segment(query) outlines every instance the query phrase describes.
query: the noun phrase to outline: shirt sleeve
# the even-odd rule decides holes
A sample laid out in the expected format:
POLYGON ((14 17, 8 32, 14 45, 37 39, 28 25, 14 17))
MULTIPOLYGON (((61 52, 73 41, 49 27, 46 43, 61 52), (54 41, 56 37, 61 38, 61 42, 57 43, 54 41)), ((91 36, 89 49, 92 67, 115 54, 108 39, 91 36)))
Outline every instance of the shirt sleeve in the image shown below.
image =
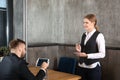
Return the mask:
POLYGON ((95 59, 104 58, 105 56, 105 41, 104 37, 102 33, 101 33, 97 36, 96 40, 98 47, 98 53, 92 53, 88 54, 88 59, 95 59))
POLYGON ((20 74, 20 78, 23 80, 43 80, 44 76, 45 76, 45 72, 42 70, 41 69, 35 77, 28 68, 27 65, 22 62, 20 65, 20 69, 19 70, 20 74))

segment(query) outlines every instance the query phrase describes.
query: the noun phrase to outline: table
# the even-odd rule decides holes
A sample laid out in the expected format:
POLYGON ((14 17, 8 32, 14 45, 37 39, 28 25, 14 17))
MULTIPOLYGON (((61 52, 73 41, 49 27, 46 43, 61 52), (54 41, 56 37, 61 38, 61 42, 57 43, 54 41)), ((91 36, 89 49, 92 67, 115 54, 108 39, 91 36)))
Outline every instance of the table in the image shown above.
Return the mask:
MULTIPOLYGON (((53 70, 48 69, 47 72, 47 80, 80 80, 82 78, 80 76, 72 74, 61 72, 53 70)), ((35 75, 37 74, 40 69, 39 67, 29 67, 30 71, 35 75)))

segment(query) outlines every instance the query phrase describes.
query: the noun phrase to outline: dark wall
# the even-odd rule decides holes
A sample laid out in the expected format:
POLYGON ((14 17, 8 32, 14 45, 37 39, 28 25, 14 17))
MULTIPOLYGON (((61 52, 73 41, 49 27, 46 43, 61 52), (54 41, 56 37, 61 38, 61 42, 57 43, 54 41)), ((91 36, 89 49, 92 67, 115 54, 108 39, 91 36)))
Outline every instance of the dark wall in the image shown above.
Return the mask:
POLYGON ((6 24, 7 22, 6 19, 7 21, 6 17, 7 19, 6 15, 6 11, 0 11, 0 46, 6 46, 7 44, 6 31, 6 24))
POLYGON ((2 1, 4 2, 6 6, 4 7, 0 7, 0 46, 8 46, 8 42, 12 39, 13 39, 13 0, 4 0, 6 1, 2 1))

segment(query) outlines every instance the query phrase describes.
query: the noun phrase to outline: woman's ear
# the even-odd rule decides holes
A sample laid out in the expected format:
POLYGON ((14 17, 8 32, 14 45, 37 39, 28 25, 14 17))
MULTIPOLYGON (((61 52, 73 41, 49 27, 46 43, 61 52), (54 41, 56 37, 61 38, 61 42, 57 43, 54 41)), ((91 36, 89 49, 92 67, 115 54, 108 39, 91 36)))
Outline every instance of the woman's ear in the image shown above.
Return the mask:
POLYGON ((93 23, 94 26, 95 24, 95 22, 91 22, 93 23))

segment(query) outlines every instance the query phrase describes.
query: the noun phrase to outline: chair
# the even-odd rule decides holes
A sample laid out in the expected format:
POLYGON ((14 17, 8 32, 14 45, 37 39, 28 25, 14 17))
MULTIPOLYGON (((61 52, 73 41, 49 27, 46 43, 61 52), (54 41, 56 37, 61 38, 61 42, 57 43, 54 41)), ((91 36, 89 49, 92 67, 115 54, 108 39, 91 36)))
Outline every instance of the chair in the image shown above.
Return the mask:
POLYGON ((58 71, 69 73, 74 74, 75 73, 75 69, 77 60, 74 58, 65 57, 61 57, 59 61, 58 67, 58 71))

